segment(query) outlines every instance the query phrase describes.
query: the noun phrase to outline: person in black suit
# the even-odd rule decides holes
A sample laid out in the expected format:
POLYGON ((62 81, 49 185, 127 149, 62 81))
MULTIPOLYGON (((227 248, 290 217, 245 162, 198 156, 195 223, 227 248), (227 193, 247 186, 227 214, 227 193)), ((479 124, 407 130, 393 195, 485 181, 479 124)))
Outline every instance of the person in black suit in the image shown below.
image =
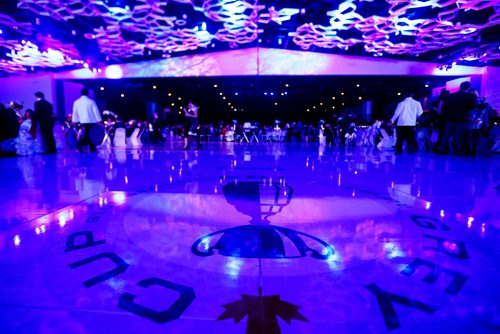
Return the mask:
POLYGON ((3 104, 0 103, 0 157, 7 156, 16 156, 16 150, 15 143, 14 139, 18 137, 17 136, 19 131, 20 125, 19 119, 14 110, 10 108, 6 108, 3 104))
POLYGON ((460 89, 458 92, 448 95, 445 99, 443 105, 443 114, 445 122, 444 131, 439 145, 438 154, 448 154, 450 146, 450 138, 453 138, 453 146, 452 150, 454 155, 465 155, 465 136, 467 129, 467 125, 469 117, 469 112, 472 111, 476 104, 476 97, 468 91, 471 87, 471 83, 467 81, 460 84, 460 89))
POLYGON ((46 150, 46 154, 52 154, 56 153, 56 145, 54 136, 53 132, 54 124, 54 120, 53 107, 51 103, 45 100, 43 92, 36 92, 35 96, 37 99, 34 106, 34 112, 32 117, 33 121, 33 125, 35 129, 38 124, 40 127, 40 131, 46 150))
POLYGON ((0 142, 10 139, 16 138, 19 132, 20 122, 14 110, 10 108, 6 108, 3 104, 0 103, 0 142))

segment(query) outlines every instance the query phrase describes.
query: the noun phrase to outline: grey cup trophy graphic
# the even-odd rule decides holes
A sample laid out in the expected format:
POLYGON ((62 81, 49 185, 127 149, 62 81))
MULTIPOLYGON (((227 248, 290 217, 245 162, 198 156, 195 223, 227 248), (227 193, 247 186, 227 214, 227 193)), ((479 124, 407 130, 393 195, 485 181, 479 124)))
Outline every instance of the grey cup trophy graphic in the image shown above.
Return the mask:
POLYGON ((214 255, 216 251, 219 255, 231 257, 250 258, 263 258, 272 259, 305 257, 308 253, 314 258, 322 260, 330 258, 334 253, 333 248, 327 243, 311 235, 287 228, 271 225, 268 218, 281 213, 286 206, 290 204, 293 194, 293 188, 286 183, 285 179, 281 178, 277 182, 269 178, 261 182, 253 181, 239 181, 235 180, 227 183, 223 186, 223 193, 228 203, 234 206, 238 212, 251 217, 250 224, 226 229, 206 235, 196 241, 192 246, 191 250, 196 255, 205 257, 214 255), (296 249, 292 252, 287 252, 285 245, 291 243, 296 249), (284 242, 283 238, 287 238, 289 242, 284 242), (310 247, 311 243, 315 246, 310 247))

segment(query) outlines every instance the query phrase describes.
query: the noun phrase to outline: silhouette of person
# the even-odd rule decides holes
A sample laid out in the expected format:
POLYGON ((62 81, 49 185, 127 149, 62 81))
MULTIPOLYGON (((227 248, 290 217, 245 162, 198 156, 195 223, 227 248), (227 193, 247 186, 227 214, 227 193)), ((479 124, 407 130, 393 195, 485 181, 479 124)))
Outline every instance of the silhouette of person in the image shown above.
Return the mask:
POLYGON ((33 127, 37 127, 39 124, 40 132, 46 150, 45 153, 50 154, 56 153, 56 145, 54 136, 53 131, 55 120, 55 116, 53 112, 53 107, 51 103, 45 100, 44 94, 41 92, 36 92, 35 96, 37 100, 34 105, 34 111, 32 117, 33 127))
POLYGON ((468 91, 471 87, 471 83, 466 81, 461 83, 459 92, 448 95, 445 99, 443 106, 443 112, 445 123, 444 131, 439 146, 439 150, 435 153, 446 154, 449 152, 450 142, 450 138, 453 138, 453 154, 458 155, 463 155, 465 143, 464 138, 466 133, 469 113, 474 107, 476 104, 476 97, 468 91))
POLYGON ((187 108, 188 109, 184 108, 185 119, 184 136, 184 141, 185 145, 184 150, 189 150, 191 142, 190 136, 196 137, 197 145, 196 149, 198 150, 201 149, 201 145, 200 141, 201 135, 200 128, 198 120, 198 107, 191 102, 187 103, 187 108))

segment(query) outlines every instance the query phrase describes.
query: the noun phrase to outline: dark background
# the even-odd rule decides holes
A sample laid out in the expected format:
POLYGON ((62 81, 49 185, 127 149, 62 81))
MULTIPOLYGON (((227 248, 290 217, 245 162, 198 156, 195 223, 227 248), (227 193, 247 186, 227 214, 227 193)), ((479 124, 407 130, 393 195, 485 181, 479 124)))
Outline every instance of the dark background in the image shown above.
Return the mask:
POLYGON ((306 123, 314 123, 321 119, 329 121, 345 113, 354 113, 361 123, 369 123, 376 119, 386 119, 391 116, 397 103, 402 100, 405 91, 412 90, 425 107, 432 98, 432 88, 445 86, 446 82, 456 77, 385 77, 335 76, 254 76, 252 77, 232 77, 164 78, 76 81, 93 90, 101 108, 115 112, 124 120, 134 119, 147 121, 155 111, 168 123, 174 123, 180 120, 179 110, 190 101, 199 106, 199 116, 202 123, 216 123, 220 121, 256 121, 266 124, 273 124, 276 119, 286 122, 299 121, 306 123), (363 101, 372 101, 371 117, 365 115, 363 101))

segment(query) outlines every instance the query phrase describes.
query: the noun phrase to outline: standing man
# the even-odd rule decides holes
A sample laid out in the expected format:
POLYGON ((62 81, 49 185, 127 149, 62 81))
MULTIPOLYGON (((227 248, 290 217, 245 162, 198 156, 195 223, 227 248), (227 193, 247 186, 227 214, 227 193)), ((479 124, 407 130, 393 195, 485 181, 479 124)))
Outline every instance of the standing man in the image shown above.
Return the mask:
POLYGON ((158 112, 157 114, 156 111, 153 115, 153 119, 151 124, 152 126, 152 142, 155 144, 159 141, 163 143, 166 141, 162 133, 162 122, 159 118, 158 112))
POLYGON ((89 145, 91 153, 96 151, 96 145, 92 143, 89 136, 90 130, 96 123, 100 123, 102 119, 96 103, 88 97, 88 89, 84 87, 81 91, 82 96, 75 101, 73 105, 72 122, 75 123, 80 123, 84 128, 84 136, 83 140, 79 141, 77 145, 79 152, 83 152, 83 146, 89 145))
POLYGON ((453 137, 453 155, 463 155, 465 147, 465 135, 467 130, 467 126, 469 113, 474 107, 476 103, 476 97, 469 92, 471 85, 468 81, 460 83, 460 89, 458 92, 448 95, 445 99, 443 105, 443 115, 445 123, 443 134, 439 145, 439 149, 437 153, 446 154, 449 152, 450 142, 450 138, 453 137))
POLYGON ((43 92, 36 92, 35 96, 37 100, 34 105, 34 112, 32 116, 33 125, 34 129, 39 123, 41 136, 46 149, 45 153, 50 154, 56 154, 56 145, 54 136, 53 131, 55 120, 55 116, 53 113, 53 107, 51 103, 45 100, 43 92))
POLYGON ((424 113, 420 102, 413 99, 413 92, 407 92, 405 95, 405 99, 398 104, 394 114, 391 119, 392 124, 397 118, 396 136, 397 134, 396 149, 396 154, 402 154, 402 149, 403 141, 406 141, 407 146, 407 150, 410 154, 414 149, 415 129, 417 118, 424 113))

